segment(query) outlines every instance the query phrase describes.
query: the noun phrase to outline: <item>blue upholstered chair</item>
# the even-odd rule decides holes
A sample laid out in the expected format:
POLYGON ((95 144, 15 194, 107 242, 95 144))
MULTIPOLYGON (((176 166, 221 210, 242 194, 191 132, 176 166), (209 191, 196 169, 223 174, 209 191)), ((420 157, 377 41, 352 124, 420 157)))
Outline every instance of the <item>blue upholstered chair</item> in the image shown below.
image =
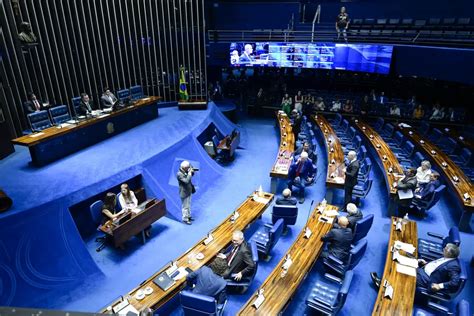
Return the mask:
POLYGON ((350 126, 347 132, 341 133, 340 132, 339 139, 340 141, 343 146, 348 146, 352 145, 353 142, 356 135, 356 131, 354 127, 352 126, 350 126))
POLYGON ((344 305, 349 291, 353 276, 353 271, 347 271, 343 280, 325 273, 324 277, 319 277, 316 281, 309 295, 306 300, 306 305, 310 308, 320 312, 326 315, 336 315, 344 305))
POLYGON ((333 127, 333 128, 337 128, 337 125, 338 127, 341 123, 342 121, 342 115, 338 113, 337 113, 331 123, 333 127))
POLYGON ((368 157, 366 157, 362 162, 358 176, 358 181, 363 183, 363 182, 367 181, 368 178, 370 174, 370 172, 372 168, 372 163, 370 158, 368 157))
POLYGON ((428 239, 418 238, 418 256, 428 261, 435 260, 443 256, 443 249, 447 243, 451 243, 459 246, 461 243, 461 241, 458 227, 454 226, 449 230, 448 236, 443 236, 437 233, 429 232, 426 234, 429 236, 437 239, 436 241, 432 239, 428 239))
POLYGON ((417 287, 416 292, 417 295, 429 302, 433 301, 438 302, 442 301, 445 302, 450 302, 457 297, 464 287, 467 281, 468 277, 466 265, 459 257, 458 259, 460 266, 460 275, 459 273, 460 284, 456 292, 448 293, 434 292, 430 290, 432 289, 428 289, 421 287, 417 287))
POLYGON ((357 265, 362 258, 365 252, 367 247, 367 243, 366 239, 361 239, 358 243, 354 244, 352 248, 349 253, 349 256, 346 262, 344 262, 335 257, 331 255, 323 259, 324 267, 329 271, 338 275, 339 276, 343 276, 346 271, 351 270, 357 265))
POLYGON ((434 128, 428 135, 427 137, 431 142, 436 143, 440 140, 443 135, 443 134, 438 128, 434 128))
POLYGON ((348 144, 344 146, 343 151, 345 155, 346 153, 346 156, 349 151, 355 151, 357 152, 362 144, 362 138, 358 135, 356 134, 351 143, 346 143, 348 144))
MULTIPOLYGON (((91 204, 89 209, 92 220, 95 225, 99 227, 103 218, 102 211, 103 201, 99 200, 91 204)), ((96 242, 100 243, 97 249, 96 247, 96 251, 99 252, 105 247, 106 240, 106 236, 104 236, 96 238, 96 242)))
POLYGON ((117 96, 117 97, 121 102, 125 102, 131 98, 130 91, 129 89, 121 89, 116 92, 117 96))
POLYGON ((457 305, 457 315, 460 316, 472 316, 469 302, 466 300, 461 300, 457 305))
POLYGON ((42 111, 35 112, 27 115, 28 121, 30 125, 32 131, 39 131, 43 130, 52 126, 48 113, 48 111, 44 110, 42 111))
POLYGON ((66 105, 61 105, 49 109, 53 124, 60 124, 65 122, 71 119, 71 117, 69 113, 68 108, 66 105))
POLYGON ((372 184, 373 180, 369 177, 370 178, 367 178, 365 182, 356 185, 353 190, 353 196, 356 197, 356 203, 357 205, 360 201, 360 199, 364 199, 368 194, 370 191, 372 184))
POLYGON ((296 205, 295 206, 285 205, 274 205, 272 211, 272 223, 275 224, 279 219, 283 219, 285 228, 286 230, 288 225, 294 225, 296 222, 298 214, 298 209, 296 205))
POLYGON ((180 291, 180 301, 185 315, 195 316, 200 315, 218 316, 223 314, 227 301, 227 300, 221 303, 217 302, 216 298, 209 296, 198 294, 192 292, 187 290, 180 291))
POLYGON ((349 129, 349 124, 348 120, 344 119, 343 120, 341 125, 337 127, 335 131, 338 136, 344 136, 347 132, 349 129))
POLYGON ((356 222, 354 227, 353 230, 353 239, 352 243, 355 244, 360 240, 363 238, 365 238, 369 231, 373 223, 374 217, 373 213, 365 216, 361 219, 356 222))
POLYGON ((403 135, 400 131, 396 131, 391 139, 386 140, 386 142, 390 147, 392 150, 396 148, 400 148, 402 147, 405 140, 404 136, 403 135))
POLYGON ((397 158, 400 162, 404 162, 411 163, 411 158, 415 151, 415 147, 413 143, 410 141, 405 141, 400 149, 394 149, 392 150, 395 154, 397 158))
POLYGON ((79 106, 80 107, 81 98, 79 97, 73 97, 71 100, 71 101, 73 108, 73 114, 74 116, 78 116, 80 112, 79 106))
POLYGON ((430 125, 426 120, 422 121, 418 129, 418 131, 419 131, 421 135, 427 135, 430 129, 430 125))
POLYGON ((267 258, 271 250, 275 245, 278 241, 283 232, 284 226, 284 219, 278 219, 275 224, 266 224, 258 229, 255 233, 250 240, 256 243, 257 247, 258 253, 262 255, 267 258))
POLYGON ((426 200, 413 199, 412 204, 414 207, 424 214, 425 213, 435 205, 439 200, 444 192, 446 188, 446 186, 444 185, 440 185, 439 187, 435 189, 434 193, 432 195, 430 200, 426 200))
POLYGON ((445 153, 449 155, 454 154, 458 148, 458 143, 453 138, 449 137, 442 137, 442 138, 437 144, 438 147, 445 153))
POLYGON ((461 155, 454 155, 456 156, 450 155, 451 159, 452 157, 453 162, 460 166, 461 167, 466 167, 470 166, 471 163, 472 153, 468 148, 463 148, 460 154, 461 155))
POLYGON ((376 131, 378 132, 382 131, 382 129, 384 125, 384 119, 379 117, 376 121, 373 126, 376 131))
POLYGON ((244 293, 248 288, 251 284, 254 279, 257 272, 259 259, 258 254, 258 250, 257 245, 254 241, 250 241, 249 243, 252 254, 252 260, 254 261, 255 267, 255 268, 251 275, 247 276, 245 276, 239 281, 235 281, 235 280, 231 278, 226 280, 227 282, 227 286, 233 289, 237 289, 240 293, 244 293))
POLYGON ((138 85, 137 85, 130 87, 130 95, 132 100, 135 100, 140 99, 144 97, 144 94, 142 86, 138 85))
POLYGON ((389 123, 387 123, 383 128, 381 132, 380 131, 380 136, 385 139, 387 138, 387 139, 391 138, 393 133, 395 129, 393 125, 389 123))
POLYGON ((358 151, 357 152, 357 159, 360 161, 364 160, 367 156, 367 150, 365 146, 366 145, 361 145, 358 151))

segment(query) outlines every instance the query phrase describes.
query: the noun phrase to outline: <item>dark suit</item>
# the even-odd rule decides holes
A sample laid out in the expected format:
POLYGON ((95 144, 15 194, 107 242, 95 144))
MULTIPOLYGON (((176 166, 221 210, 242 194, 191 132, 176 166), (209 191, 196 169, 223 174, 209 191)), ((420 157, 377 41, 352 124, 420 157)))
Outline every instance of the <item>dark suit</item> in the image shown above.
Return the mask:
POLYGON ((194 284, 195 286, 192 291, 193 293, 215 297, 216 297, 226 288, 227 282, 221 277, 215 274, 209 266, 204 266, 199 269, 187 275, 186 279, 189 284, 194 284))
MULTIPOLYGON (((405 176, 404 178, 398 181, 397 185, 397 189, 400 190, 410 190, 414 191, 416 187, 417 183, 417 179, 415 175, 411 177, 405 176)), ((399 210, 399 215, 403 216, 405 214, 408 212, 408 208, 411 204, 412 198, 404 199, 400 200, 397 195, 395 199, 398 205, 399 210)))
POLYGON ((356 186, 358 182, 358 175, 360 167, 359 161, 355 159, 355 161, 349 163, 346 168, 345 177, 344 190, 345 194, 344 199, 344 205, 346 205, 352 201, 352 193, 354 186, 356 186))
POLYGON ((457 258, 444 263, 439 266, 428 276, 423 268, 418 268, 416 282, 417 280, 417 287, 423 287, 431 290, 431 284, 435 283, 437 284, 442 283, 444 287, 440 292, 443 293, 447 293, 456 292, 460 284, 460 264, 457 258))
POLYGON ((111 108, 118 99, 112 94, 108 95, 104 94, 101 97, 101 102, 103 107, 110 108, 111 108))
POLYGON ((35 112, 45 110, 41 101, 39 100, 35 100, 38 102, 39 106, 39 110, 38 110, 33 101, 29 100, 31 101, 27 101, 23 103, 25 114, 30 114, 35 112))
POLYGON ((323 253, 323 257, 327 257, 328 254, 333 256, 345 262, 347 260, 353 238, 352 230, 349 228, 343 228, 335 226, 324 236, 320 239, 323 241, 328 243, 327 250, 323 253))
MULTIPOLYGON (((308 152, 308 158, 314 163, 312 164, 317 164, 317 157, 315 153, 314 153, 312 149, 308 149, 307 154, 308 152)), ((294 156, 296 157, 299 157, 303 151, 303 146, 301 146, 294 152, 294 156)))
POLYGON ((232 254, 233 246, 231 246, 229 250, 226 254, 227 259, 229 268, 224 275, 224 278, 227 278, 234 274, 241 272, 243 277, 248 276, 253 273, 255 268, 255 264, 252 257, 252 253, 250 248, 245 241, 241 243, 238 247, 232 259, 232 254))
POLYGON ((302 197, 304 196, 304 192, 306 184, 308 178, 313 178, 315 173, 312 162, 309 158, 304 162, 297 163, 295 160, 292 164, 289 169, 288 176, 289 181, 288 182, 288 186, 291 191, 294 185, 299 188, 299 192, 302 197), (299 177, 299 182, 295 179, 299 177))
POLYGON ((298 136, 301 130, 302 117, 299 115, 297 115, 293 120, 292 126, 292 130, 295 138, 297 141, 298 137, 298 136))
POLYGON ((416 193, 415 198, 425 201, 429 201, 432 197, 435 191, 440 185, 440 181, 438 180, 433 180, 435 181, 430 181, 429 183, 420 186, 420 190, 416 193))
POLYGON ((291 196, 287 198, 283 197, 278 197, 275 203, 277 205, 286 205, 293 206, 297 204, 297 200, 293 197, 292 198, 291 196))
POLYGON ((85 115, 93 110, 94 110, 93 105, 91 101, 87 102, 89 103, 87 104, 81 100, 79 104, 79 114, 81 115, 85 115))
POLYGON ((358 208, 357 213, 356 213, 352 215, 347 214, 347 218, 349 222, 348 228, 354 229, 355 225, 357 221, 363 218, 363 214, 362 213, 358 208))

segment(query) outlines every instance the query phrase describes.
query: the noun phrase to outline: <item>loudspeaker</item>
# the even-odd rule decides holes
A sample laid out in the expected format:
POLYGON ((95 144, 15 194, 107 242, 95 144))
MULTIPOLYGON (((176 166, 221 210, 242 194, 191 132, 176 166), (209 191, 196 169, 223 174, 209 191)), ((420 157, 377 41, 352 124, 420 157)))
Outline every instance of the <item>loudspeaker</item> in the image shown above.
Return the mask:
POLYGON ((0 190, 0 213, 6 211, 11 207, 13 203, 12 199, 8 197, 4 191, 0 190))
POLYGON ((12 143, 11 142, 11 137, 5 118, 4 114, 2 109, 0 107, 0 159, 2 159, 14 152, 14 148, 12 143))

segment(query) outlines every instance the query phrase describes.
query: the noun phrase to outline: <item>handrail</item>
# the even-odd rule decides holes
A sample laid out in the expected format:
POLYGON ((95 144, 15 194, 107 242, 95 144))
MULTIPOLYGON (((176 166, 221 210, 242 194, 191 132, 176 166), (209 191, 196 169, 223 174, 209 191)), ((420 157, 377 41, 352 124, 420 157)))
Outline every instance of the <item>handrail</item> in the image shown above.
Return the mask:
POLYGON ((320 21, 321 5, 319 4, 315 13, 312 23, 312 27, 311 42, 314 42, 314 32, 316 20, 319 25, 320 21))

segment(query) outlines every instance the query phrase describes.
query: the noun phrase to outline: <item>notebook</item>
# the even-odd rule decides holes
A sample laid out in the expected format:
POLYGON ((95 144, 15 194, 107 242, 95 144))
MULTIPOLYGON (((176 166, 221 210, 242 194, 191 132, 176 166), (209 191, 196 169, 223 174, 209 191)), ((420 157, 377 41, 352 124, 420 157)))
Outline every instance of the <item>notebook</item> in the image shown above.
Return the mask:
POLYGON ((175 284, 175 281, 164 271, 153 280, 154 283, 158 286, 164 291, 166 291, 175 284))

